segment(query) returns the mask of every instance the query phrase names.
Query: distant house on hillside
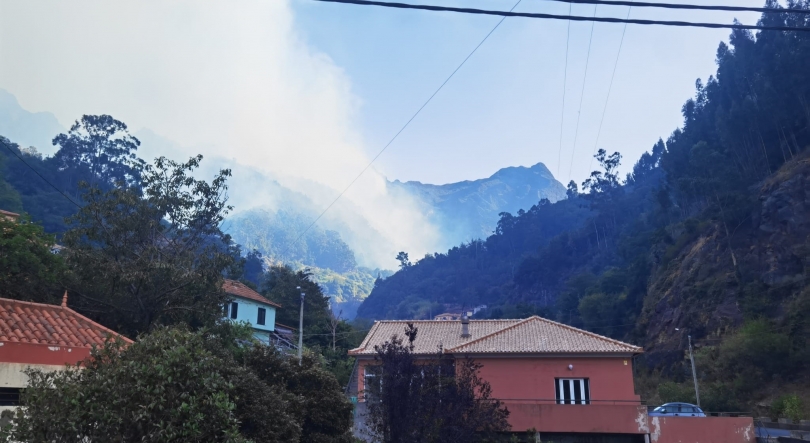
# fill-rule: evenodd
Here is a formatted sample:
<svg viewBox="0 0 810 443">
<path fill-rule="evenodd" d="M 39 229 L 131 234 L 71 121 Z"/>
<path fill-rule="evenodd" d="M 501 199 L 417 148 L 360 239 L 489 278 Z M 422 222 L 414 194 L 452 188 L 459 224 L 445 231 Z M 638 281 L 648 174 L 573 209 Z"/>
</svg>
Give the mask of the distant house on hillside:
<svg viewBox="0 0 810 443">
<path fill-rule="evenodd" d="M 19 219 L 20 215 L 20 214 L 0 209 L 0 217 L 13 221 L 17 221 Z"/>
<path fill-rule="evenodd" d="M 539 317 L 516 320 L 470 320 L 464 317 L 459 321 L 411 320 L 407 321 L 377 321 L 359 346 L 348 353 L 358 359 L 347 394 L 356 399 L 355 434 L 366 439 L 364 385 L 374 379 L 374 372 L 367 374 L 365 368 L 375 364 L 375 346 L 381 345 L 396 335 L 402 337 L 408 322 L 418 328 L 412 352 L 418 357 L 431 358 L 438 350 L 455 358 L 471 358 L 482 364 L 479 376 L 491 384 L 491 397 L 502 401 L 510 412 L 508 419 L 513 432 L 523 434 L 529 430 L 537 433 L 538 441 L 634 443 L 711 442 L 754 442 L 753 423 L 751 417 L 668 417 L 662 420 L 657 417 L 648 417 L 647 408 L 635 392 L 633 374 L 633 358 L 643 352 L 642 348 Z"/>
<path fill-rule="evenodd" d="M 19 405 L 20 393 L 28 384 L 28 379 L 23 371 L 28 367 L 48 371 L 63 369 L 66 364 L 76 364 L 89 357 L 92 346 L 101 346 L 109 338 L 119 338 L 128 344 L 133 341 L 83 316 L 67 307 L 67 293 L 60 306 L 6 299 L 0 299 L 0 410 L 10 409 Z"/>
<path fill-rule="evenodd" d="M 266 344 L 276 346 L 283 349 L 291 349 L 296 347 L 291 339 L 294 329 L 276 323 L 276 310 L 281 308 L 281 306 L 267 299 L 251 288 L 240 282 L 226 279 L 223 285 L 223 290 L 229 295 L 230 299 L 226 305 L 224 314 L 229 320 L 249 322 L 254 331 L 254 338 Z"/>
</svg>

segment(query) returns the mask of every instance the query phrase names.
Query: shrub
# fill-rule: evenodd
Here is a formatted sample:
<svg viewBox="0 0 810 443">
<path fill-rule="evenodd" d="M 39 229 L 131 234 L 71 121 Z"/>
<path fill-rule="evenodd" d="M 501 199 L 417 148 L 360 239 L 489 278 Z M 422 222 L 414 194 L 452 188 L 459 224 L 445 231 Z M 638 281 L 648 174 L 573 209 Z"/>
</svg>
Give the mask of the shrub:
<svg viewBox="0 0 810 443">
<path fill-rule="evenodd" d="M 774 415 L 780 418 L 788 418 L 794 421 L 799 421 L 805 417 L 804 406 L 803 401 L 795 394 L 787 394 L 781 396 L 774 401 L 771 408 Z"/>
</svg>

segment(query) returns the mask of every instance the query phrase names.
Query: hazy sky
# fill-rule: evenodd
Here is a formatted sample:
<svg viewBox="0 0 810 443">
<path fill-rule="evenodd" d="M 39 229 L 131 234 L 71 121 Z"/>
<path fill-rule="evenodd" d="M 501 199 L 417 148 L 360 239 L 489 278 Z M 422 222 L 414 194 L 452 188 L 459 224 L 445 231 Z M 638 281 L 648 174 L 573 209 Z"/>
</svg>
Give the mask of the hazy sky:
<svg viewBox="0 0 810 443">
<path fill-rule="evenodd" d="M 328 4 L 308 0 L 206 1 L 0 0 L 0 87 L 14 94 L 28 111 L 52 111 L 65 127 L 83 113 L 108 113 L 128 123 L 132 129 L 148 128 L 184 146 L 228 157 L 248 165 L 310 178 L 339 189 L 349 183 L 492 27 L 497 17 Z M 488 176 L 501 167 L 544 162 L 563 184 L 571 177 L 580 182 L 587 176 L 623 25 L 596 23 L 583 91 L 590 23 L 571 23 L 562 147 L 560 141 L 567 21 L 508 18 L 492 36 L 380 158 L 374 168 L 388 178 L 442 183 Z M 680 107 L 693 93 L 695 80 L 713 74 L 716 47 L 730 31 L 628 25 L 598 147 L 625 154 L 625 170 L 660 137 L 666 138 L 681 122 Z M 735 16 L 745 23 L 755 23 L 757 15 L 635 9 L 630 17 L 730 22 Z M 434 0 L 429 3 L 509 10 L 513 0 Z M 517 10 L 567 14 L 569 5 L 551 1 L 523 0 Z M 601 6 L 597 15 L 625 17 L 627 8 Z M 573 15 L 593 15 L 593 5 L 573 5 Z M 761 6 L 761 0 L 734 0 L 736 5 Z M 378 181 L 359 183 L 366 188 L 381 185 Z M 580 103 L 579 130 L 575 131 Z"/>
</svg>

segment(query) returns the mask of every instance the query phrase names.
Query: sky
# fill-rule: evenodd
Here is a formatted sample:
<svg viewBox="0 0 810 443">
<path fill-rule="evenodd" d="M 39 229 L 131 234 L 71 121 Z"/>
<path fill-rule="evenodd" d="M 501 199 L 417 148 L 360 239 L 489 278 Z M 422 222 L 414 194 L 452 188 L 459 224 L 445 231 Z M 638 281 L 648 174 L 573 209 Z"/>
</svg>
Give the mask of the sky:
<svg viewBox="0 0 810 443">
<path fill-rule="evenodd" d="M 502 167 L 544 163 L 563 184 L 572 179 L 580 184 L 596 166 L 591 159 L 596 147 L 623 153 L 625 173 L 642 153 L 681 124 L 681 104 L 695 93 L 695 80 L 713 74 L 716 47 L 730 31 L 629 25 L 619 52 L 624 25 L 508 18 L 368 169 L 370 163 L 499 21 L 498 17 L 335 4 L 306 0 L 118 0 L 0 0 L 0 87 L 15 96 L 23 108 L 33 112 L 52 112 L 65 128 L 84 114 L 109 114 L 127 123 L 133 132 L 149 130 L 190 154 L 200 153 L 293 179 L 314 181 L 333 191 L 315 200 L 325 208 L 333 197 L 351 185 L 343 197 L 393 244 L 419 254 L 434 250 L 438 233 L 427 224 L 414 203 L 387 195 L 384 179 L 413 180 L 437 184 L 488 177 Z M 756 14 L 631 9 L 630 17 L 679 20 L 756 23 Z M 509 10 L 516 0 L 423 0 L 427 3 Z M 522 0 L 515 10 L 568 14 L 569 4 L 543 0 Z M 629 8 L 600 6 L 596 15 L 625 17 Z M 593 5 L 572 5 L 572 15 L 594 15 Z M 762 0 L 733 0 L 735 5 L 762 6 Z M 613 66 L 617 71 L 606 103 Z"/>
<path fill-rule="evenodd" d="M 83 113 L 110 113 L 135 128 L 146 127 L 185 146 L 226 153 L 237 161 L 314 177 L 338 189 L 347 185 L 393 136 L 501 18 L 495 17 L 322 3 L 309 0 L 225 1 L 0 1 L 0 87 L 14 94 L 28 111 L 52 111 L 65 127 Z M 388 179 L 418 180 L 437 184 L 485 177 L 506 166 L 545 163 L 560 181 L 583 181 L 594 166 L 591 160 L 604 111 L 598 147 L 623 152 L 625 170 L 660 137 L 666 138 L 681 122 L 680 107 L 694 92 L 694 80 L 713 74 L 716 47 L 729 31 L 628 25 L 606 111 L 605 103 L 624 25 L 597 23 L 581 23 L 535 19 L 507 18 L 469 61 L 372 166 Z M 634 9 L 630 17 L 730 22 L 735 16 L 745 23 L 755 23 L 757 14 Z M 515 10 L 568 14 L 569 4 L 540 0 L 522 0 Z M 434 0 L 438 4 L 509 10 L 513 0 Z M 625 16 L 628 8 L 601 6 L 599 16 Z M 572 15 L 593 15 L 593 5 L 572 5 Z M 735 0 L 737 5 L 762 6 L 760 0 Z"/>
</svg>

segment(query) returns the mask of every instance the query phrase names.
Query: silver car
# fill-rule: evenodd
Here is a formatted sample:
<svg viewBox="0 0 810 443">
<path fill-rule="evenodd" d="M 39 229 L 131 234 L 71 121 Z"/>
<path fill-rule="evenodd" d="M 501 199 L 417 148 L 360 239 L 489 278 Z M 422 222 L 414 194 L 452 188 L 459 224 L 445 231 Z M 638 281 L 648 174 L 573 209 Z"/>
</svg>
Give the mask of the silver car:
<svg viewBox="0 0 810 443">
<path fill-rule="evenodd" d="M 674 416 L 702 417 L 706 417 L 706 416 L 702 409 L 695 405 L 687 403 L 667 403 L 656 408 L 647 415 L 652 416 L 661 416 L 665 417 Z"/>
</svg>

